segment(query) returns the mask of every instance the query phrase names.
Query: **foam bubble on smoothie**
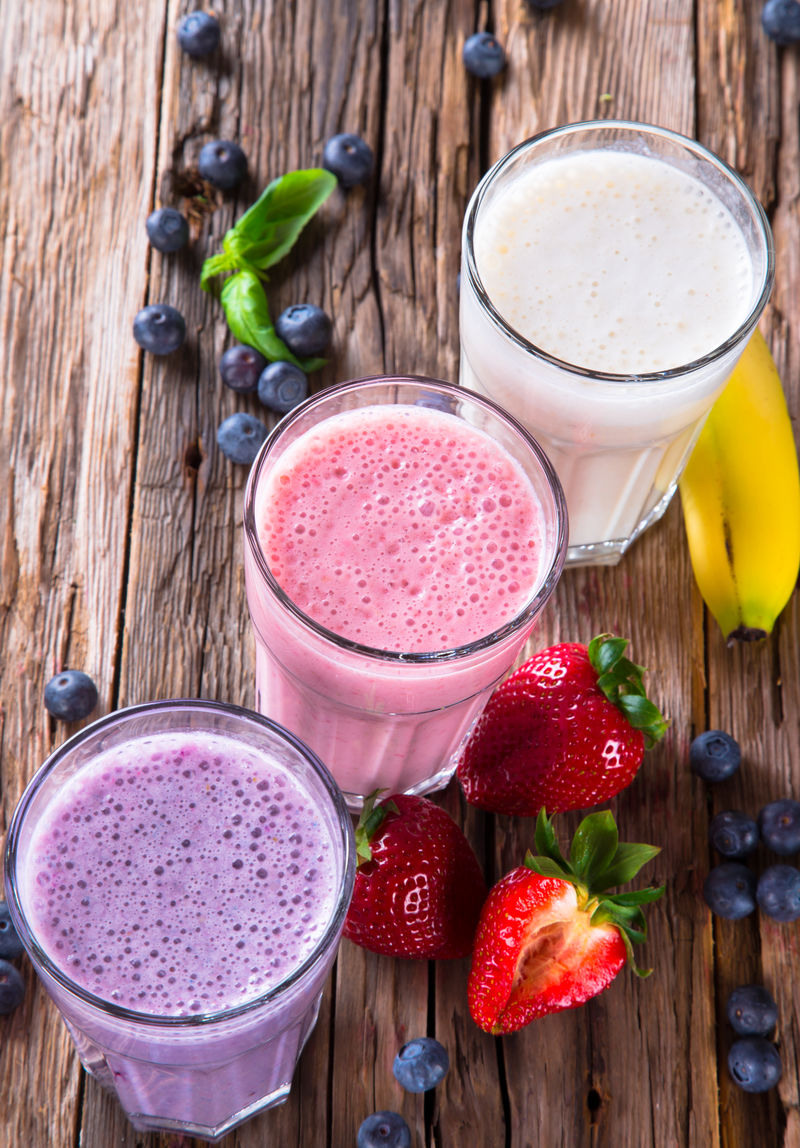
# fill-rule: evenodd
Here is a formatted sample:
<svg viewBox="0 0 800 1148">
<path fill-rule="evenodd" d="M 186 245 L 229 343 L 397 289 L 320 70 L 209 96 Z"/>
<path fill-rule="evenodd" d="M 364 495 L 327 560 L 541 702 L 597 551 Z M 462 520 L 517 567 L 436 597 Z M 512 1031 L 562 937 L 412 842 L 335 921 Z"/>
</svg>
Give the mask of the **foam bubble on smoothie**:
<svg viewBox="0 0 800 1148">
<path fill-rule="evenodd" d="M 304 612 L 335 633 L 373 648 L 422 652 L 452 648 L 492 633 L 498 626 L 514 618 L 539 586 L 545 545 L 542 508 L 525 474 L 508 453 L 485 433 L 447 414 L 424 407 L 369 407 L 337 414 L 301 436 L 279 459 L 260 491 L 258 511 L 261 545 L 277 581 Z"/>
<path fill-rule="evenodd" d="M 268 766 L 261 756 L 231 737 L 175 733 L 127 743 L 107 751 L 70 781 L 36 827 L 26 862 L 28 912 L 45 949 L 75 982 L 104 999 L 146 1013 L 176 1016 L 217 1011 L 251 1000 L 280 981 L 312 952 L 327 927 L 333 910 L 336 867 L 330 834 L 311 807 L 309 798 L 286 770 Z"/>
<path fill-rule="evenodd" d="M 482 206 L 474 240 L 478 272 L 495 307 L 513 328 L 536 345 L 566 362 L 611 373 L 640 373 L 682 366 L 710 353 L 727 340 L 747 317 L 755 295 L 752 264 L 741 228 L 715 194 L 689 174 L 655 158 L 611 149 L 598 149 L 550 159 L 529 167 Z"/>
</svg>

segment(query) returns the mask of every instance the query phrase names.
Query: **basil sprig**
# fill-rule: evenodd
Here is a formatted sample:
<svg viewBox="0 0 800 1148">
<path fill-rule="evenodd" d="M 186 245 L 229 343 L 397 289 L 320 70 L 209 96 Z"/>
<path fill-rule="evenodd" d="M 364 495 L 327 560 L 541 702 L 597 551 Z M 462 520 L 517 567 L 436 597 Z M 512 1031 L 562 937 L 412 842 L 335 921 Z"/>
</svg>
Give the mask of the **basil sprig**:
<svg viewBox="0 0 800 1148">
<path fill-rule="evenodd" d="M 287 360 L 309 372 L 319 369 L 326 361 L 321 358 L 297 358 L 277 335 L 271 321 L 263 282 L 267 280 L 267 271 L 291 250 L 303 229 L 331 193 L 337 182 L 334 174 L 322 169 L 308 169 L 290 172 L 271 182 L 260 197 L 225 235 L 222 251 L 206 259 L 201 270 L 201 288 L 206 291 L 215 290 L 213 280 L 222 275 L 228 275 L 219 293 L 229 327 L 235 338 L 259 351 L 270 361 Z"/>
</svg>

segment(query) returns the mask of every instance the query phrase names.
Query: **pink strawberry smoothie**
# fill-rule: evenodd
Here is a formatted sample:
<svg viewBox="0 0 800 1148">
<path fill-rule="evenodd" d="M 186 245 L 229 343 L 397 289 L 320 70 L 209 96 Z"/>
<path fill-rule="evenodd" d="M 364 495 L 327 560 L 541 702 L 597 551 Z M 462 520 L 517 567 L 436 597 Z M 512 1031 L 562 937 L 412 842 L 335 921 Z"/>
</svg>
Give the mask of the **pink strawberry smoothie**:
<svg viewBox="0 0 800 1148">
<path fill-rule="evenodd" d="M 532 472 L 524 449 L 516 455 L 479 425 L 486 412 L 453 413 L 399 400 L 334 411 L 310 425 L 279 431 L 254 466 L 247 499 L 245 563 L 250 611 L 256 635 L 257 707 L 301 737 L 324 761 L 354 807 L 377 786 L 420 793 L 442 786 L 453 771 L 459 748 L 495 684 L 507 671 L 532 628 L 538 609 L 529 608 L 557 564 L 558 536 L 550 488 Z M 474 399 L 464 391 L 458 402 L 469 408 Z"/>
<path fill-rule="evenodd" d="M 460 647 L 490 633 L 521 610 L 539 579 L 544 546 L 542 512 L 527 477 L 503 449 L 474 428 L 439 411 L 418 407 L 368 407 L 334 416 L 291 446 L 269 477 L 260 496 L 260 544 L 275 577 L 294 603 L 314 620 L 342 637 L 380 650 L 428 652 Z"/>
</svg>

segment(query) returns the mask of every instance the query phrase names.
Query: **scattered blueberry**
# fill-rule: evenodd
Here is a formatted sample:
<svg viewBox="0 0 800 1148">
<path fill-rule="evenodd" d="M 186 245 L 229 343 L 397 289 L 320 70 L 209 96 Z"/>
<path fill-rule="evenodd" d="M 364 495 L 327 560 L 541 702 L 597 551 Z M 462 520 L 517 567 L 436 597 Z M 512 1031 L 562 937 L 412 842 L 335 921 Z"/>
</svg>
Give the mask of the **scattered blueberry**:
<svg viewBox="0 0 800 1148">
<path fill-rule="evenodd" d="M 243 412 L 236 412 L 223 421 L 217 432 L 217 444 L 225 455 L 233 462 L 246 465 L 251 465 L 268 433 L 268 428 L 258 419 L 251 415 Z"/>
<path fill-rule="evenodd" d="M 740 919 L 752 913 L 756 906 L 755 892 L 756 888 L 756 879 L 754 873 L 740 862 L 730 861 L 721 864 L 711 869 L 705 881 L 703 889 L 704 900 L 713 913 L 727 919 Z"/>
<path fill-rule="evenodd" d="M 198 158 L 198 170 L 201 176 L 210 183 L 224 191 L 231 191 L 240 184 L 247 174 L 248 163 L 244 151 L 234 142 L 226 140 L 216 140 L 203 145 Z"/>
<path fill-rule="evenodd" d="M 146 229 L 149 240 L 153 247 L 163 253 L 173 253 L 185 246 L 189 238 L 189 228 L 187 220 L 177 209 L 170 207 L 162 207 L 151 213 L 146 220 Z"/>
<path fill-rule="evenodd" d="M 84 671 L 74 670 L 64 670 L 47 681 L 44 692 L 44 702 L 48 711 L 55 717 L 68 722 L 81 720 L 90 714 L 98 702 L 98 690 L 92 679 Z"/>
<path fill-rule="evenodd" d="M 762 808 L 758 816 L 758 823 L 762 839 L 767 847 L 781 855 L 789 855 L 800 851 L 800 802 L 786 798 L 769 803 Z"/>
<path fill-rule="evenodd" d="M 0 1015 L 6 1015 L 12 1012 L 21 1002 L 24 996 L 24 982 L 17 968 L 5 960 L 0 960 Z"/>
<path fill-rule="evenodd" d="M 767 36 L 777 44 L 785 46 L 800 41 L 800 5 L 794 0 L 767 0 L 762 11 L 761 20 L 763 29 Z"/>
<path fill-rule="evenodd" d="M 739 987 L 733 990 L 728 999 L 726 1009 L 728 1019 L 736 1034 L 767 1037 L 772 1033 L 777 1023 L 778 1015 L 777 1004 L 767 989 L 761 985 L 753 984 Z"/>
<path fill-rule="evenodd" d="M 226 351 L 222 356 L 219 363 L 219 368 L 223 383 L 235 391 L 240 392 L 247 392 L 254 391 L 258 385 L 259 378 L 267 363 L 267 359 L 254 348 L 241 344 L 237 344 Z"/>
<path fill-rule="evenodd" d="M 690 766 L 695 773 L 707 782 L 719 782 L 732 776 L 739 767 L 741 759 L 740 747 L 733 737 L 722 730 L 709 730 L 699 735 L 692 742 L 690 748 Z"/>
<path fill-rule="evenodd" d="M 782 1064 L 780 1056 L 774 1045 L 761 1036 L 746 1036 L 732 1043 L 728 1057 L 728 1065 L 731 1078 L 745 1091 L 754 1093 L 766 1091 L 777 1084 L 782 1074 Z"/>
<path fill-rule="evenodd" d="M 424 1092 L 436 1087 L 449 1071 L 450 1064 L 448 1053 L 441 1043 L 430 1037 L 420 1037 L 412 1040 L 404 1044 L 393 1061 L 393 1073 L 397 1081 L 407 1090 L 415 1093 Z"/>
<path fill-rule="evenodd" d="M 0 901 L 0 960 L 14 960 L 23 954 L 24 949 L 15 928 L 6 901 Z"/>
<path fill-rule="evenodd" d="M 759 906 L 766 915 L 779 922 L 790 922 L 800 918 L 800 869 L 786 864 L 777 864 L 768 867 L 762 872 L 757 882 L 756 897 Z"/>
<path fill-rule="evenodd" d="M 709 831 L 710 840 L 713 847 L 723 856 L 732 859 L 744 857 L 754 851 L 758 843 L 759 833 L 756 821 L 740 810 L 727 810 L 719 813 L 712 819 Z"/>
<path fill-rule="evenodd" d="M 167 304 L 151 304 L 140 310 L 134 319 L 133 332 L 135 340 L 144 350 L 157 355 L 169 354 L 179 348 L 186 339 L 186 326 L 184 318 L 177 309 Z"/>
<path fill-rule="evenodd" d="M 506 63 L 506 55 L 503 47 L 493 34 L 483 31 L 474 34 L 467 39 L 464 45 L 462 55 L 464 65 L 470 73 L 480 78 L 490 78 L 502 71 Z"/>
<path fill-rule="evenodd" d="M 177 32 L 179 43 L 184 52 L 195 58 L 200 58 L 208 55 L 215 51 L 220 41 L 220 28 L 219 21 L 212 15 L 199 10 L 188 14 L 181 20 Z"/>
<path fill-rule="evenodd" d="M 357 1135 L 357 1148 L 410 1148 L 411 1142 L 410 1130 L 405 1120 L 398 1113 L 391 1111 L 379 1111 L 367 1117 L 359 1127 Z"/>
<path fill-rule="evenodd" d="M 308 382 L 305 373 L 298 367 L 286 361 L 276 361 L 267 365 L 262 372 L 258 381 L 258 396 L 261 402 L 272 411 L 283 414 L 291 410 L 308 396 Z"/>
<path fill-rule="evenodd" d="M 341 133 L 329 138 L 323 148 L 322 166 L 336 176 L 341 187 L 349 188 L 366 182 L 372 173 L 374 161 L 372 149 L 361 137 L 352 133 Z"/>
<path fill-rule="evenodd" d="M 308 303 L 302 303 L 291 306 L 282 312 L 275 323 L 275 331 L 296 356 L 316 356 L 322 354 L 330 342 L 332 335 L 332 323 L 328 315 L 318 306 Z"/>
</svg>

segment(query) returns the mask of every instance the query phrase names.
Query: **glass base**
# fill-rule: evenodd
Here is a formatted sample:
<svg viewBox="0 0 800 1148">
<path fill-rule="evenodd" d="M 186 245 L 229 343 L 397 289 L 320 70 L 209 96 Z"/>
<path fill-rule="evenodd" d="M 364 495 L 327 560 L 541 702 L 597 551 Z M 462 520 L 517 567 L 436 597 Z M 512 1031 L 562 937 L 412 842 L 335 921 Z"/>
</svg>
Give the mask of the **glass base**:
<svg viewBox="0 0 800 1148">
<path fill-rule="evenodd" d="M 219 1141 L 234 1128 L 259 1113 L 285 1102 L 291 1090 L 289 1082 L 247 1107 L 234 1114 L 222 1124 L 214 1128 L 178 1120 L 173 1121 L 166 1118 L 138 1113 L 128 1113 L 128 1119 L 137 1131 L 148 1132 L 172 1132 L 193 1136 L 214 1143 Z"/>
<path fill-rule="evenodd" d="M 627 538 L 606 540 L 592 543 L 586 543 L 568 546 L 565 562 L 565 566 L 615 566 L 633 543 L 646 529 L 660 519 L 665 512 L 677 487 L 676 481 L 642 520 Z"/>
<path fill-rule="evenodd" d="M 460 748 L 458 752 L 451 758 L 445 768 L 416 785 L 401 791 L 407 794 L 421 796 L 440 790 L 446 787 L 455 772 L 461 752 Z M 355 813 L 360 813 L 367 795 L 362 795 L 344 792 L 345 802 L 350 810 Z M 389 796 L 384 792 L 381 796 Z"/>
</svg>

